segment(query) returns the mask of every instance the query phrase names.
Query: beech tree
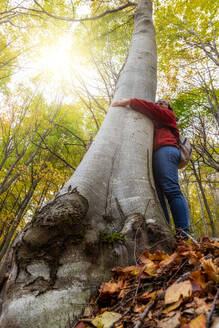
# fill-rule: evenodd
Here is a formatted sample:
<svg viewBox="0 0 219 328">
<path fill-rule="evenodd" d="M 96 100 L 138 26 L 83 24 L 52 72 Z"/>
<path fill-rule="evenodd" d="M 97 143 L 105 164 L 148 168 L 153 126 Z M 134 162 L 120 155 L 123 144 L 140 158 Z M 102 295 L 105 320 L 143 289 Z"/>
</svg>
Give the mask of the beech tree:
<svg viewBox="0 0 219 328">
<path fill-rule="evenodd" d="M 32 220 L 19 234 L 8 251 L 0 268 L 2 308 L 0 327 L 35 328 L 55 328 L 64 327 L 80 313 L 99 283 L 109 278 L 111 267 L 136 263 L 136 254 L 147 247 L 151 249 L 160 248 L 171 250 L 174 245 L 174 237 L 166 222 L 156 196 L 151 167 L 153 124 L 146 116 L 126 108 L 110 108 L 96 137 L 74 174 L 53 200 L 39 211 Z M 127 97 L 135 97 L 154 101 L 156 90 L 156 52 L 155 35 L 152 20 L 152 5 L 150 0 L 140 0 L 135 17 L 135 25 L 132 42 L 128 58 L 117 84 L 114 100 Z"/>
</svg>

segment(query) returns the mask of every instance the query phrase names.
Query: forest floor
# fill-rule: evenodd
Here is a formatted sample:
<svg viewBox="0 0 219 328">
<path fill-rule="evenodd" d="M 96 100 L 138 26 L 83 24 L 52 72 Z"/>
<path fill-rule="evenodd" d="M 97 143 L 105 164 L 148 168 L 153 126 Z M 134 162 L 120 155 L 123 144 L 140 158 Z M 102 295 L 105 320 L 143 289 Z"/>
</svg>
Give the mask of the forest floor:
<svg viewBox="0 0 219 328">
<path fill-rule="evenodd" d="M 137 257 L 136 265 L 123 268 L 117 267 L 112 270 L 112 279 L 108 282 L 102 284 L 99 289 L 98 295 L 91 299 L 90 303 L 84 310 L 82 317 L 72 325 L 72 328 L 86 328 L 90 327 L 103 328 L 164 328 L 219 328 L 219 289 L 217 288 L 219 283 L 219 241 L 212 241 L 208 238 L 204 238 L 200 242 L 190 238 L 188 241 L 179 240 L 175 251 L 172 255 L 168 255 L 159 250 L 153 253 L 147 250 L 142 254 Z"/>
</svg>

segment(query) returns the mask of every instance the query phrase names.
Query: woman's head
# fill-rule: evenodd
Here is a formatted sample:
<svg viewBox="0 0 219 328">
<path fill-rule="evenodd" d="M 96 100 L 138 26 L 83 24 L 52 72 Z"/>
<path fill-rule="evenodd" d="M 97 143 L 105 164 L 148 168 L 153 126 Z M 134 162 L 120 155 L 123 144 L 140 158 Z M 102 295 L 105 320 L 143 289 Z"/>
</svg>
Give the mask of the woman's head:
<svg viewBox="0 0 219 328">
<path fill-rule="evenodd" d="M 162 107 L 168 108 L 169 109 L 173 111 L 173 110 L 170 105 L 169 101 L 162 99 L 160 99 L 155 103 L 161 106 Z"/>
</svg>

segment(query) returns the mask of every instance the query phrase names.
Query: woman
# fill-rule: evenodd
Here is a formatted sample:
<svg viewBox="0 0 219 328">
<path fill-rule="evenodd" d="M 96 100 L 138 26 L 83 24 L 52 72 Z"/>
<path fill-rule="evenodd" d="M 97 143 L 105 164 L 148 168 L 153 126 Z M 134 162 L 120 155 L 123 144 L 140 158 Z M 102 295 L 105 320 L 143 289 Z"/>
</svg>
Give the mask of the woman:
<svg viewBox="0 0 219 328">
<path fill-rule="evenodd" d="M 165 196 L 167 198 L 174 221 L 176 230 L 180 232 L 182 229 L 189 234 L 189 213 L 187 204 L 179 186 L 178 177 L 178 165 L 180 161 L 180 153 L 178 145 L 179 133 L 175 116 L 173 111 L 169 104 L 169 102 L 161 99 L 155 104 L 152 102 L 145 101 L 140 99 L 131 98 L 129 99 L 123 99 L 112 104 L 113 107 L 122 106 L 122 107 L 129 106 L 133 109 L 146 115 L 154 121 L 154 126 L 153 159 L 153 171 L 156 189 L 162 207 L 167 221 L 170 223 L 170 219 L 165 199 Z"/>
</svg>

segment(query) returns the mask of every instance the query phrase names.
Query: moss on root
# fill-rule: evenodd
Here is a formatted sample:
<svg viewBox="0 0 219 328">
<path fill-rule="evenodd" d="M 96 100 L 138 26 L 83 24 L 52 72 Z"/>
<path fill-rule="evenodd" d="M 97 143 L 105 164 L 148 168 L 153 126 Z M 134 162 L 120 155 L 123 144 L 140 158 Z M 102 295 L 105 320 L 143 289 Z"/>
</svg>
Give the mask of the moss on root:
<svg viewBox="0 0 219 328">
<path fill-rule="evenodd" d="M 100 235 L 100 241 L 104 243 L 113 244 L 118 241 L 125 241 L 125 236 L 121 233 L 118 232 L 110 234 L 107 234 L 103 232 L 101 232 Z"/>
</svg>

